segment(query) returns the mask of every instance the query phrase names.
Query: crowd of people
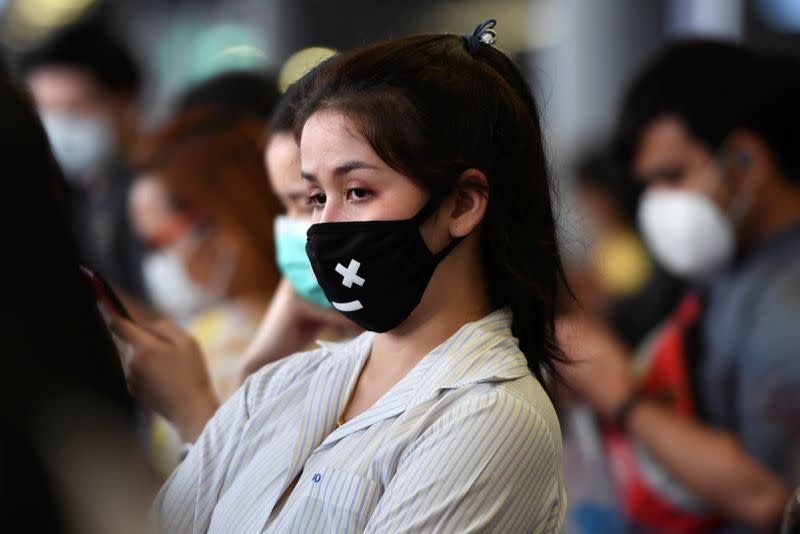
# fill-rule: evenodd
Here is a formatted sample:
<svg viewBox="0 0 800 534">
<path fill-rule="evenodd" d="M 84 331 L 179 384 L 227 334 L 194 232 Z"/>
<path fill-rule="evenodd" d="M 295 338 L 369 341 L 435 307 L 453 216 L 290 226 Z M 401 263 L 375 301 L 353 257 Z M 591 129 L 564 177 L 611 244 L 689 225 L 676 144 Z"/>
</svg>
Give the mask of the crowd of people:
<svg viewBox="0 0 800 534">
<path fill-rule="evenodd" d="M 7 343 L 1 463 L 8 511 L 27 516 L 32 530 L 54 532 L 555 532 L 713 533 L 799 531 L 800 465 L 800 300 L 800 62 L 726 41 L 694 40 L 669 43 L 637 72 L 622 101 L 616 129 L 576 164 L 575 198 L 590 230 L 583 259 L 562 258 L 551 177 L 538 105 L 518 64 L 495 46 L 495 20 L 462 35 L 424 33 L 343 51 L 316 65 L 280 95 L 274 75 L 255 71 L 226 72 L 187 89 L 160 123 L 146 130 L 138 120 L 142 76 L 126 45 L 104 27 L 78 22 L 10 60 L 0 76 L 0 127 L 10 171 L 3 211 L 8 256 L 3 317 Z M 608 478 L 604 511 L 573 490 L 569 478 L 593 482 L 598 469 Z M 570 432 L 564 421 L 576 409 L 590 412 L 593 434 Z M 565 449 L 589 441 L 601 454 L 578 466 Z"/>
</svg>

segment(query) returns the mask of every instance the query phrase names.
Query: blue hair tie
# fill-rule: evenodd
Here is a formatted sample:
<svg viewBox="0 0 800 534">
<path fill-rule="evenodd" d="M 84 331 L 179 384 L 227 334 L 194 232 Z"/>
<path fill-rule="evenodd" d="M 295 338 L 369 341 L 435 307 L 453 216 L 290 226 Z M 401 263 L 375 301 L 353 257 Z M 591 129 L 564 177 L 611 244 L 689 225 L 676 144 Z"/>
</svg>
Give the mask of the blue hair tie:
<svg viewBox="0 0 800 534">
<path fill-rule="evenodd" d="M 471 35 L 463 35 L 462 37 L 466 45 L 468 52 L 473 55 L 477 53 L 481 45 L 492 46 L 497 42 L 496 33 L 493 29 L 496 25 L 496 19 L 489 19 L 477 26 Z"/>
</svg>

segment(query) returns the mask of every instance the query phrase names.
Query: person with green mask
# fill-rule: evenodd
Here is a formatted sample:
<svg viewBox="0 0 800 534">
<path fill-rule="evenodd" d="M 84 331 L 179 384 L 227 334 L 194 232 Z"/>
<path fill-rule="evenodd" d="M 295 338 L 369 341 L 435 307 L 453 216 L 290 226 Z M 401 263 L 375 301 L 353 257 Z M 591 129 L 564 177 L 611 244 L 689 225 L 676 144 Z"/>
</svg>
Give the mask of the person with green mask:
<svg viewBox="0 0 800 534">
<path fill-rule="evenodd" d="M 352 336 L 356 331 L 355 325 L 333 309 L 318 283 L 306 253 L 306 233 L 310 225 L 313 207 L 309 205 L 300 170 L 299 147 L 293 133 L 295 111 L 304 91 L 303 84 L 297 82 L 288 89 L 274 111 L 269 124 L 269 139 L 265 152 L 265 163 L 272 188 L 287 212 L 277 217 L 274 226 L 277 265 L 283 277 L 257 334 L 242 356 L 239 374 L 240 382 L 264 365 L 307 347 L 319 337 L 334 340 Z"/>
</svg>

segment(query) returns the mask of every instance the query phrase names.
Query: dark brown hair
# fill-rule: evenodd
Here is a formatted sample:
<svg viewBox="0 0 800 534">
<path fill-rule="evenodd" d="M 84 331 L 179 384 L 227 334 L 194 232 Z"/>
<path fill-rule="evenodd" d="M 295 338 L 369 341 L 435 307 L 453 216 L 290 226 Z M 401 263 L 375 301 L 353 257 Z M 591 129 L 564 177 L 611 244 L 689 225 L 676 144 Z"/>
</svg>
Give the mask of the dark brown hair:
<svg viewBox="0 0 800 534">
<path fill-rule="evenodd" d="M 384 42 L 346 53 L 331 60 L 314 71 L 312 85 L 297 116 L 296 135 L 310 115 L 319 110 L 334 110 L 350 117 L 379 156 L 391 167 L 425 186 L 433 195 L 453 191 L 461 174 L 469 168 L 483 171 L 489 183 L 487 212 L 482 223 L 482 254 L 492 307 L 509 306 L 513 312 L 513 332 L 533 374 L 542 381 L 546 373 L 556 374 L 552 364 L 563 358 L 554 341 L 554 317 L 556 290 L 563 271 L 558 251 L 549 179 L 537 107 L 523 75 L 510 58 L 492 46 L 478 45 L 471 53 L 460 35 L 419 35 Z"/>
</svg>

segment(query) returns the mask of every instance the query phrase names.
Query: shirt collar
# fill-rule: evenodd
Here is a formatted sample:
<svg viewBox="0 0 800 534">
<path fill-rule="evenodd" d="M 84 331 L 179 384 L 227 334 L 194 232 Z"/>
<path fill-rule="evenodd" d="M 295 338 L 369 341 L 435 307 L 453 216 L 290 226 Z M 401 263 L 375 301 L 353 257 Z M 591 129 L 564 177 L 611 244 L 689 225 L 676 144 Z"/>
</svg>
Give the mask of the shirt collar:
<svg viewBox="0 0 800 534">
<path fill-rule="evenodd" d="M 464 325 L 454 334 L 431 352 L 423 360 L 429 360 L 430 368 L 425 378 L 433 390 L 458 388 L 468 384 L 483 382 L 496 382 L 517 379 L 529 373 L 526 359 L 518 347 L 518 341 L 511 333 L 512 315 L 510 308 L 503 308 L 493 312 L 481 319 Z"/>
<path fill-rule="evenodd" d="M 435 390 L 456 388 L 472 383 L 512 380 L 529 374 L 526 358 L 518 348 L 518 340 L 511 334 L 512 314 L 510 308 L 501 308 L 476 321 L 465 324 L 454 334 L 434 349 L 419 362 L 409 375 L 415 375 L 418 380 L 427 381 L 430 387 Z M 349 359 L 365 360 L 369 353 L 375 334 L 367 331 L 349 342 L 336 342 L 317 340 L 318 344 L 332 355 L 336 355 Z"/>
<path fill-rule="evenodd" d="M 324 445 L 329 445 L 356 431 L 403 412 L 429 399 L 443 389 L 453 389 L 480 382 L 499 382 L 516 379 L 530 374 L 525 357 L 518 348 L 517 341 L 511 334 L 512 315 L 510 309 L 500 309 L 479 320 L 463 325 L 458 331 L 423 358 L 415 367 L 371 407 L 331 433 L 324 441 Z M 366 332 L 348 343 L 320 342 L 329 353 L 329 363 L 334 366 L 345 365 L 351 369 L 347 390 L 348 394 L 355 385 L 356 379 L 369 354 L 375 334 Z M 317 371 L 322 375 L 330 374 L 330 367 Z"/>
</svg>

